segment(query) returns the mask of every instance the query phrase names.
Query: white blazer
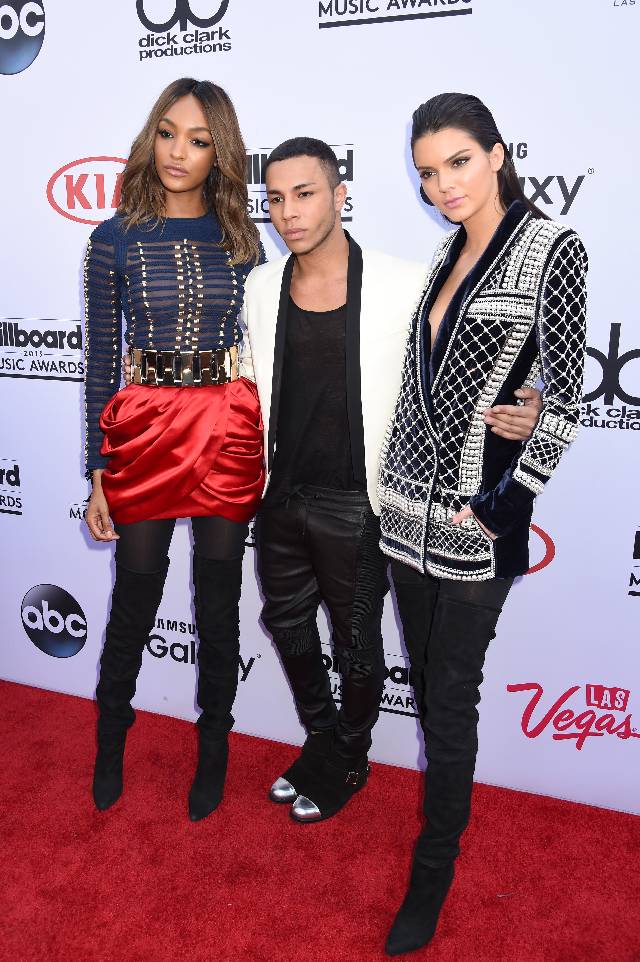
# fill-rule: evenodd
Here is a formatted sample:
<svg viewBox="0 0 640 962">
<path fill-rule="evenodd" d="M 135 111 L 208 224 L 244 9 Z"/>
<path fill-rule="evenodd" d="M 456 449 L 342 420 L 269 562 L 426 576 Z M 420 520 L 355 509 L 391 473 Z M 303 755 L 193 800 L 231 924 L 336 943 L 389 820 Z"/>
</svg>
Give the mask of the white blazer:
<svg viewBox="0 0 640 962">
<path fill-rule="evenodd" d="M 367 491 L 372 508 L 376 514 L 380 513 L 377 490 L 380 454 L 385 433 L 393 414 L 400 386 L 403 360 L 412 316 L 424 286 L 428 265 L 398 259 L 376 251 L 362 250 L 362 269 L 359 348 L 362 414 Z M 253 268 L 245 282 L 244 303 L 240 318 L 241 326 L 248 331 L 251 358 L 244 343 L 241 355 L 241 373 L 256 380 L 264 426 L 265 459 L 267 463 L 266 491 L 275 446 L 277 425 L 271 423 L 275 383 L 279 393 L 282 365 L 282 349 L 276 350 L 276 332 L 288 306 L 290 270 L 285 269 L 292 255 Z"/>
</svg>

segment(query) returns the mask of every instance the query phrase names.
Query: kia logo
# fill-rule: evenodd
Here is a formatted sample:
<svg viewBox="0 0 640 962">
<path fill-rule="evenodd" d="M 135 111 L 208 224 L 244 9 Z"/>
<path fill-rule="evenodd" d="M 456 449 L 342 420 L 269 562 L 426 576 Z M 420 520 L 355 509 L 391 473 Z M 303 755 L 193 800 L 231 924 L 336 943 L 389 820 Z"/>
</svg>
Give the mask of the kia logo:
<svg viewBox="0 0 640 962">
<path fill-rule="evenodd" d="M 87 637 L 87 625 L 84 613 L 76 599 L 64 589 L 50 584 L 43 584 L 32 587 L 23 598 L 21 609 L 22 622 L 28 637 L 37 648 L 50 656 L 58 658 L 66 658 L 74 656 L 84 647 Z"/>
<path fill-rule="evenodd" d="M 542 529 L 531 523 L 530 528 L 541 540 L 543 544 L 544 552 L 542 559 L 531 567 L 526 573 L 529 575 L 538 572 L 550 564 L 554 559 L 556 551 L 554 543 L 550 536 Z"/>
<path fill-rule="evenodd" d="M 137 14 L 142 24 L 149 30 L 159 32 L 170 30 L 178 23 L 180 31 L 186 31 L 188 23 L 199 28 L 208 28 L 219 22 L 227 12 L 229 0 L 221 0 L 216 13 L 206 19 L 195 16 L 191 9 L 189 0 L 176 0 L 174 13 L 167 21 L 158 23 L 150 20 L 145 11 L 145 0 L 137 0 L 136 5 Z M 149 6 L 149 0 L 146 0 L 146 5 Z"/>
<path fill-rule="evenodd" d="M 43 3 L 30 0 L 10 0 L 0 5 L 0 74 L 10 75 L 19 73 L 31 65 L 38 55 L 43 44 L 45 28 L 45 15 Z"/>
<path fill-rule="evenodd" d="M 124 169 L 127 162 L 126 158 L 106 156 L 84 157 L 63 166 L 52 175 L 47 185 L 46 192 L 49 203 L 62 216 L 77 222 L 92 225 L 97 225 L 114 214 L 120 202 L 121 182 Z"/>
</svg>

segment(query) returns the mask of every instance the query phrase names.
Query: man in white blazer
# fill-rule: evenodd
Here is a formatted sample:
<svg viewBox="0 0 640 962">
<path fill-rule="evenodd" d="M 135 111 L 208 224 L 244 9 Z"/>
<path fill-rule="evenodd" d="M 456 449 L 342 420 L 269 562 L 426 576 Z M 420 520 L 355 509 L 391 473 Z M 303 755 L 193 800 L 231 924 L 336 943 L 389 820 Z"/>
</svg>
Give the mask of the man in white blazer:
<svg viewBox="0 0 640 962">
<path fill-rule="evenodd" d="M 366 781 L 372 728 L 377 718 L 385 674 L 380 616 L 387 587 L 386 561 L 379 549 L 379 509 L 376 488 L 380 451 L 400 387 L 403 358 L 410 321 L 424 284 L 427 266 L 364 250 L 342 228 L 340 213 L 346 197 L 334 152 L 322 141 L 299 137 L 278 146 L 268 157 L 265 173 L 271 220 L 292 254 L 255 268 L 246 280 L 243 312 L 264 422 L 267 481 L 256 528 L 259 573 L 265 600 L 262 617 L 279 651 L 307 737 L 299 757 L 271 788 L 272 801 L 292 803 L 291 815 L 300 822 L 316 821 L 333 816 Z M 487 411 L 486 422 L 501 435 L 528 439 L 539 411 L 537 392 L 522 391 L 526 404 Z M 334 649 L 341 671 L 341 705 L 337 711 L 322 656 L 316 618 L 321 601 L 329 608 Z"/>
</svg>

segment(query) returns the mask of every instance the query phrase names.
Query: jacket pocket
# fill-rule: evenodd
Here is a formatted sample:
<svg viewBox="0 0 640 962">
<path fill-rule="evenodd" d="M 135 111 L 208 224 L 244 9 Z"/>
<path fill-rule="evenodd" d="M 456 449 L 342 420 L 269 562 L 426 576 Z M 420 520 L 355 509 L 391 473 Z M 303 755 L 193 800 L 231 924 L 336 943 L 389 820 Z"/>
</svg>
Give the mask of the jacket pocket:
<svg viewBox="0 0 640 962">
<path fill-rule="evenodd" d="M 469 495 L 462 495 L 457 492 L 446 490 L 438 492 L 437 501 L 435 495 L 431 509 L 428 528 L 428 552 L 450 559 L 474 561 L 490 561 L 493 556 L 493 541 L 482 529 L 473 515 L 465 519 L 459 524 L 451 524 L 451 517 L 468 504 Z"/>
</svg>

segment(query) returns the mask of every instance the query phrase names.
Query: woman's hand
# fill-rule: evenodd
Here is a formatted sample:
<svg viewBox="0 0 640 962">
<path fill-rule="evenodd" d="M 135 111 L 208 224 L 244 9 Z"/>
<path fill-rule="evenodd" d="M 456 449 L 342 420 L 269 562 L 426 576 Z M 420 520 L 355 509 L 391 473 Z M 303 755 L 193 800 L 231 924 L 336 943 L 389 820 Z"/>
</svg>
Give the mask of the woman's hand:
<svg viewBox="0 0 640 962">
<path fill-rule="evenodd" d="M 93 474 L 93 488 L 85 515 L 85 519 L 91 535 L 95 541 L 110 541 L 119 539 L 119 535 L 115 533 L 112 522 L 110 518 L 108 505 L 102 489 L 101 482 L 102 470 L 95 470 Z"/>
<path fill-rule="evenodd" d="M 132 380 L 131 375 L 131 358 L 129 353 L 127 353 L 122 356 L 122 369 L 123 377 L 126 387 L 130 385 Z"/>
<path fill-rule="evenodd" d="M 525 441 L 529 439 L 536 425 L 542 409 L 541 393 L 534 388 L 520 388 L 514 392 L 515 396 L 524 401 L 523 405 L 499 405 L 486 409 L 484 417 L 485 422 L 492 432 L 504 438 L 511 440 Z"/>
<path fill-rule="evenodd" d="M 492 540 L 496 540 L 497 535 L 492 532 L 484 526 L 474 514 L 469 506 L 465 506 L 462 510 L 458 512 L 450 519 L 452 524 L 458 525 L 466 518 L 474 517 L 476 522 L 488 537 Z"/>
</svg>

